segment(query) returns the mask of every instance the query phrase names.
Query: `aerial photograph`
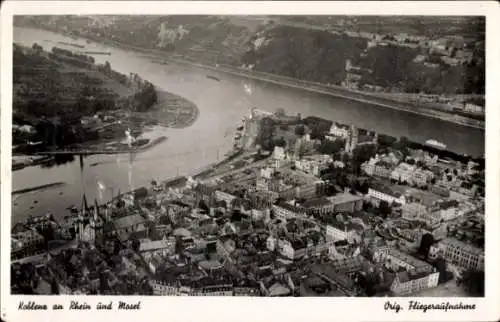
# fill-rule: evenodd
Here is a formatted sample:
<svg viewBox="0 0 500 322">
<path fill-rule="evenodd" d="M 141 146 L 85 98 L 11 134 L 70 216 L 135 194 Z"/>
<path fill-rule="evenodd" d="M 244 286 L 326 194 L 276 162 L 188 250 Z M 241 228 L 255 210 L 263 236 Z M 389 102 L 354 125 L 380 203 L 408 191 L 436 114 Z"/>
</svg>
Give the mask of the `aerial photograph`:
<svg viewBox="0 0 500 322">
<path fill-rule="evenodd" d="M 10 293 L 22 295 L 106 295 L 296 297 L 485 297 L 485 17 L 474 16 L 138 15 L 16 15 L 13 22 L 12 171 Z"/>
</svg>

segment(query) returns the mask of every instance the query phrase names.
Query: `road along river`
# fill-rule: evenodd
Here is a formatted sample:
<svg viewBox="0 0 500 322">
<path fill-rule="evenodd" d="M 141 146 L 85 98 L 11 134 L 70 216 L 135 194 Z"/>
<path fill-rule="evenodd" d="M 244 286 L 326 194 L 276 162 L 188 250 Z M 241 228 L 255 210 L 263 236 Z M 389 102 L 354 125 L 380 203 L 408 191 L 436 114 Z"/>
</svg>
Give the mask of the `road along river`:
<svg viewBox="0 0 500 322">
<path fill-rule="evenodd" d="M 290 114 L 314 115 L 395 136 L 405 136 L 417 142 L 423 142 L 431 138 L 445 143 L 451 151 L 477 156 L 484 154 L 484 130 L 472 128 L 418 115 L 374 105 L 259 81 L 175 63 L 158 64 L 143 54 L 92 42 L 88 45 L 84 39 L 75 40 L 62 35 L 43 30 L 14 27 L 14 41 L 27 46 L 37 43 L 49 50 L 54 46 L 75 50 L 75 48 L 57 42 L 85 44 L 85 52 L 110 52 L 111 55 L 92 55 L 98 63 L 109 61 L 113 69 L 125 74 L 136 73 L 155 84 L 158 88 L 184 97 L 197 105 L 200 112 L 197 122 L 189 128 L 180 129 L 155 127 L 154 134 L 167 136 L 167 140 L 137 155 L 129 167 L 128 156 L 95 155 L 85 158 L 82 169 L 77 157 L 74 162 L 50 168 L 30 167 L 13 172 L 13 191 L 62 181 L 67 185 L 16 195 L 12 203 L 13 223 L 30 215 L 35 215 L 50 211 L 58 218 L 67 214 L 66 206 L 80 204 L 84 191 L 90 201 L 100 197 L 108 199 L 119 191 L 124 192 L 129 190 L 129 171 L 134 188 L 146 185 L 153 179 L 166 179 L 180 174 L 186 175 L 215 161 L 230 149 L 233 131 L 237 122 L 253 107 L 271 111 L 281 108 Z M 107 189 L 99 193 L 96 185 L 99 180 Z M 244 83 L 252 89 L 251 94 L 246 93 Z M 216 80 L 206 76 L 213 76 L 221 81 Z"/>
</svg>

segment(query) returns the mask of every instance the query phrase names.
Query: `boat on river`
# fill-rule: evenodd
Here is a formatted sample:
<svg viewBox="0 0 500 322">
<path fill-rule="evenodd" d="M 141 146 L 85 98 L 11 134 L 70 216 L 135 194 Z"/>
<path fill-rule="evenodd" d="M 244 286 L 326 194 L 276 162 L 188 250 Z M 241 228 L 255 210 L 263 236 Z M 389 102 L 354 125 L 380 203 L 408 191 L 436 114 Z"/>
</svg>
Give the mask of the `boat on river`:
<svg viewBox="0 0 500 322">
<path fill-rule="evenodd" d="M 425 144 L 426 145 L 430 147 L 436 148 L 441 150 L 445 150 L 447 146 L 445 144 L 433 139 L 430 139 L 426 141 Z"/>
<path fill-rule="evenodd" d="M 220 79 L 216 77 L 211 75 L 207 75 L 207 78 L 220 82 L 221 80 Z"/>
<path fill-rule="evenodd" d="M 71 43 L 60 41 L 56 42 L 59 44 L 75 47 L 78 48 L 85 48 L 85 45 L 83 45 L 75 43 Z"/>
</svg>

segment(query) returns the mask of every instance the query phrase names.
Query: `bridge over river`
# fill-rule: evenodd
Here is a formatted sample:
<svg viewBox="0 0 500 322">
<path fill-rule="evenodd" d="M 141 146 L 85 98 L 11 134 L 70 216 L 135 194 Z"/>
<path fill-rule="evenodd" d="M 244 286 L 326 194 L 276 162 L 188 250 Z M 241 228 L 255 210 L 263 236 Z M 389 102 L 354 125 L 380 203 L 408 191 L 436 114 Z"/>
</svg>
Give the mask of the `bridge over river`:
<svg viewBox="0 0 500 322">
<path fill-rule="evenodd" d="M 137 153 L 143 151 L 142 149 L 122 149 L 104 150 L 82 149 L 63 149 L 65 150 L 49 151 L 44 151 L 31 153 L 27 154 L 21 153 L 13 153 L 13 156 L 21 156 L 28 155 L 32 156 L 37 155 L 43 156 L 60 155 L 90 155 L 105 154 L 109 155 L 122 154 Z"/>
</svg>

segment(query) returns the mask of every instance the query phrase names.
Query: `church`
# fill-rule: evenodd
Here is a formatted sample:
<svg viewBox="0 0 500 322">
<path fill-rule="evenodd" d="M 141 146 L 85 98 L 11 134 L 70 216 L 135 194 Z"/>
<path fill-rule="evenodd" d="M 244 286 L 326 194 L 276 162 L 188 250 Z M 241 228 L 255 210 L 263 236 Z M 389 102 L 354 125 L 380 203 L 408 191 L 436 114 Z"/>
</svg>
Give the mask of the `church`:
<svg viewBox="0 0 500 322">
<path fill-rule="evenodd" d="M 101 217 L 99 206 L 96 200 L 93 207 L 89 207 L 87 201 L 85 194 L 83 197 L 81 210 L 79 211 L 77 220 L 75 220 L 75 225 L 76 237 L 78 241 L 82 241 L 87 242 L 93 244 L 102 244 L 104 240 L 104 221 L 102 215 Z"/>
</svg>

